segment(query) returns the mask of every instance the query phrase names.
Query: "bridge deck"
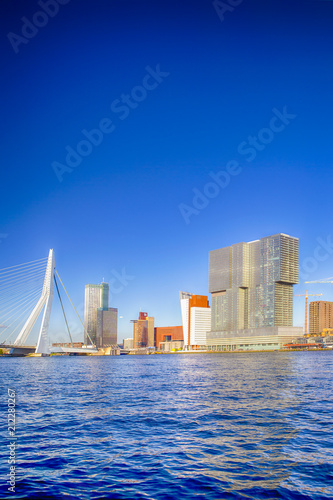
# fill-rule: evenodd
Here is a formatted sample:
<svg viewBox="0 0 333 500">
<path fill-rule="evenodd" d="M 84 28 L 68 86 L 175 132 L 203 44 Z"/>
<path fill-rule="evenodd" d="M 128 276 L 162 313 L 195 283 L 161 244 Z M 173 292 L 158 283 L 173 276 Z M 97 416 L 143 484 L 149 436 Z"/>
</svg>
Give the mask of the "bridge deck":
<svg viewBox="0 0 333 500">
<path fill-rule="evenodd" d="M 61 347 L 60 346 L 56 347 L 52 347 L 50 350 L 50 353 L 81 353 L 83 354 L 88 353 L 86 354 L 94 353 L 98 352 L 98 349 L 84 348 Z"/>
<path fill-rule="evenodd" d="M 50 354 L 55 353 L 73 353 L 90 354 L 98 352 L 98 349 L 86 348 L 59 347 L 53 347 L 49 350 Z M 0 344 L 0 348 L 10 349 L 14 349 L 18 352 L 22 353 L 27 352 L 27 354 L 35 351 L 36 347 L 35 345 L 33 346 L 22 345 L 4 344 Z"/>
<path fill-rule="evenodd" d="M 28 346 L 30 345 L 23 345 L 5 344 L 0 344 L 0 348 L 4 348 L 8 349 L 12 348 L 29 349 L 27 350 L 36 349 L 36 345 Z"/>
</svg>

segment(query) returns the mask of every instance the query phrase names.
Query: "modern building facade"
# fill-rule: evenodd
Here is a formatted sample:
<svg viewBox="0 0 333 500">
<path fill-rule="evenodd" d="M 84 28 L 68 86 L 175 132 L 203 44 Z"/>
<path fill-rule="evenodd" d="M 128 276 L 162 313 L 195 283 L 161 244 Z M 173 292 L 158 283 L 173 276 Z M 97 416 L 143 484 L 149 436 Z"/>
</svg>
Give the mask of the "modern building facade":
<svg viewBox="0 0 333 500">
<path fill-rule="evenodd" d="M 173 326 L 171 327 L 155 327 L 154 336 L 155 334 L 155 343 L 156 349 L 161 350 L 165 350 L 178 349 L 183 347 L 183 326 Z"/>
<path fill-rule="evenodd" d="M 333 328 L 333 302 L 321 301 L 311 301 L 309 307 L 309 331 L 310 335 L 318 335 L 322 333 L 324 329 L 329 329 Z"/>
<path fill-rule="evenodd" d="M 109 309 L 97 308 L 97 317 L 96 346 L 99 347 L 104 347 L 115 346 L 117 343 L 117 334 L 118 312 L 118 308 L 107 308 Z"/>
<path fill-rule="evenodd" d="M 158 351 L 159 350 L 161 352 L 180 351 L 184 350 L 183 349 L 183 341 L 179 341 L 175 340 L 176 341 L 170 341 L 160 342 Z"/>
<path fill-rule="evenodd" d="M 134 345 L 134 341 L 133 338 L 127 338 L 123 340 L 123 349 L 125 350 L 129 350 L 133 349 Z"/>
<path fill-rule="evenodd" d="M 147 312 L 140 312 L 138 320 L 133 320 L 134 326 L 133 333 L 133 337 L 134 349 L 137 349 L 149 347 L 155 347 L 154 330 L 154 317 L 149 317 Z"/>
<path fill-rule="evenodd" d="M 85 287 L 85 305 L 84 318 L 85 332 L 84 341 L 86 345 L 92 343 L 99 347 L 104 347 L 104 339 L 106 343 L 105 346 L 115 345 L 108 342 L 117 338 L 117 309 L 111 308 L 108 307 L 109 297 L 109 284 L 104 282 L 98 285 L 96 284 L 87 284 Z"/>
<path fill-rule="evenodd" d="M 217 350 L 250 349 L 275 349 L 297 337 L 302 336 L 302 329 L 293 327 L 293 285 L 298 283 L 298 257 L 299 239 L 281 233 L 247 243 L 241 243 L 209 252 L 209 291 L 211 295 L 211 307 L 212 311 L 210 331 L 207 335 L 207 346 L 211 349 Z"/>
<path fill-rule="evenodd" d="M 184 345 L 184 349 L 199 349 L 206 346 L 206 333 L 210 330 L 211 320 L 211 311 L 207 296 L 196 295 L 186 292 L 180 292 L 180 299 L 183 333 Z"/>
</svg>

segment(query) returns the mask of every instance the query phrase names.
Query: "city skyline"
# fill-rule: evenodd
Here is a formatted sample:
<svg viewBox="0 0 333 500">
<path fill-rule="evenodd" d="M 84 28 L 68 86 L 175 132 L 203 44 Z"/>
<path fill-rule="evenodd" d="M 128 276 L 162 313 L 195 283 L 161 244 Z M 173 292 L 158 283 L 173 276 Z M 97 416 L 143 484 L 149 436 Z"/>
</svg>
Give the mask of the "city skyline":
<svg viewBox="0 0 333 500">
<path fill-rule="evenodd" d="M 333 183 L 332 145 L 333 0 L 111 0 L 1 0 L 0 5 L 1 108 L 0 263 L 0 348 L 5 386 L 3 393 L 3 460 L 0 467 L 7 495 L 31 498 L 185 498 L 332 498 L 332 432 L 333 302 L 333 236 L 330 223 L 331 203 L 328 189 Z M 314 333 L 303 335 L 304 322 Z M 86 338 L 83 320 L 92 338 Z"/>
<path fill-rule="evenodd" d="M 216 305 L 214 301 L 220 299 L 220 289 L 231 287 L 226 293 L 231 293 L 234 287 L 244 292 L 244 288 L 250 287 L 246 301 L 243 296 L 242 304 L 249 303 L 249 313 L 236 314 L 240 329 L 247 325 L 251 327 L 288 326 L 304 326 L 293 324 L 293 312 L 296 296 L 292 291 L 282 289 L 288 287 L 292 288 L 297 285 L 298 277 L 298 259 L 299 239 L 282 233 L 265 237 L 249 242 L 234 243 L 229 247 L 209 251 L 209 271 L 207 275 L 207 288 L 211 296 L 210 300 L 214 305 L 212 309 L 216 310 Z M 75 342 L 85 339 L 85 344 L 91 344 L 85 333 L 88 332 L 92 341 L 101 347 L 101 342 L 105 335 L 103 324 L 105 318 L 105 325 L 115 325 L 114 329 L 116 337 L 112 337 L 112 342 L 108 340 L 108 345 L 116 343 L 118 324 L 118 308 L 109 307 L 109 284 L 104 280 L 99 284 L 85 284 L 85 301 L 84 314 L 85 332 L 79 325 L 78 320 L 74 326 L 80 330 L 71 333 Z M 262 294 L 262 298 L 271 311 L 270 315 L 261 318 L 257 317 L 251 304 L 254 299 L 253 292 L 259 283 L 269 285 L 269 280 L 275 276 L 279 306 L 273 305 L 274 299 L 270 298 L 272 291 Z M 190 305 L 201 314 L 198 304 L 210 307 L 207 296 L 193 294 L 185 292 L 179 292 L 180 298 L 180 309 L 181 323 L 186 322 L 187 309 Z M 233 262 L 233 270 L 230 275 L 213 272 L 214 269 L 219 270 L 223 262 L 227 263 L 228 259 Z M 58 338 L 54 337 L 51 320 L 51 333 L 52 341 L 68 341 L 68 335 L 64 328 L 57 332 Z M 268 266 L 262 277 L 258 267 L 260 259 L 265 261 Z M 225 316 L 224 323 L 228 330 L 233 330 L 233 319 Z M 220 329 L 216 325 L 216 312 L 212 318 L 212 331 Z M 189 333 L 185 327 L 184 345 L 187 345 Z M 158 328 L 170 328 L 171 321 L 166 325 L 162 325 L 157 323 Z M 310 312 L 310 304 L 314 305 L 317 301 L 312 299 L 308 306 L 308 316 Z M 202 342 L 201 336 L 203 331 L 202 324 L 198 339 Z M 276 257 L 281 260 L 277 268 L 275 261 Z M 234 302 L 233 293 L 231 297 L 226 297 L 229 301 Z M 140 308 L 139 319 L 148 313 L 142 313 Z M 56 300 L 53 308 L 60 307 Z M 127 336 L 118 339 L 119 344 Z M 206 320 L 198 318 L 199 323 Z M 191 299 L 193 303 L 185 305 Z M 36 335 L 38 325 L 38 321 L 35 328 Z M 193 331 L 193 340 L 197 336 Z M 261 245 L 265 246 L 260 250 Z"/>
<path fill-rule="evenodd" d="M 131 321 L 141 311 L 150 310 L 158 326 L 181 325 L 178 290 L 189 290 L 196 294 L 207 294 L 208 251 L 279 232 L 296 235 L 300 241 L 300 280 L 293 293 L 322 292 L 324 301 L 333 301 L 333 288 L 329 285 L 305 285 L 305 281 L 333 276 L 333 238 L 326 220 L 331 207 L 326 193 L 333 180 L 330 144 L 332 132 L 331 53 L 333 2 L 309 0 L 301 5 L 285 1 L 244 1 L 222 16 L 211 2 L 169 2 L 167 7 L 151 1 L 81 2 L 63 2 L 54 18 L 47 15 L 47 25 L 34 29 L 14 51 L 12 33 L 22 37 L 26 31 L 24 18 L 32 23 L 41 8 L 38 2 L 4 0 L 0 5 L 1 53 L 6 75 L 1 84 L 5 98 L 3 108 L 1 161 L 3 165 L 0 232 L 0 252 L 1 268 L 46 256 L 49 248 L 54 248 L 57 266 L 72 299 L 83 318 L 84 284 L 108 281 L 110 288 L 110 305 L 120 311 L 118 340 L 131 335 Z M 55 340 L 66 332 L 59 305 L 53 305 L 50 332 Z M 294 325 L 304 324 L 304 299 L 294 298 Z M 73 315 L 74 338 L 82 334 L 77 318 Z M 68 167 L 61 175 L 55 172 L 54 163 Z M 163 284 L 163 294 L 156 293 L 156 283 Z"/>
</svg>

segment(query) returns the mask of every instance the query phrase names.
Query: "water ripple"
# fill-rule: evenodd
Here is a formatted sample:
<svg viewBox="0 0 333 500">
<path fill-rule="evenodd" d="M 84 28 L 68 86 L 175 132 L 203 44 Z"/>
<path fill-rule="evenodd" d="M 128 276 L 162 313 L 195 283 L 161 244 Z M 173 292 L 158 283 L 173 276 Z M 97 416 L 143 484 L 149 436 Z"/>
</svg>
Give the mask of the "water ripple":
<svg viewBox="0 0 333 500">
<path fill-rule="evenodd" d="M 307 499 L 322 500 L 333 498 L 332 415 L 333 352 L 299 353 L 216 354 L 74 358 L 70 357 L 0 359 L 4 384 L 0 403 L 2 456 L 1 469 L 1 498 L 56 499 L 143 499 L 147 500 L 190 499 Z M 7 387 L 15 387 L 17 396 L 16 494 L 8 493 L 6 479 L 8 472 Z"/>
</svg>

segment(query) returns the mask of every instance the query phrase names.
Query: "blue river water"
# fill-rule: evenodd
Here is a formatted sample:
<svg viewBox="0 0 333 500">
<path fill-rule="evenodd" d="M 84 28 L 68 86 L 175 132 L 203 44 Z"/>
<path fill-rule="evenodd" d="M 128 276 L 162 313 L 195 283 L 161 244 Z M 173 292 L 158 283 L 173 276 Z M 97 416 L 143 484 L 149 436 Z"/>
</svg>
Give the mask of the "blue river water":
<svg viewBox="0 0 333 500">
<path fill-rule="evenodd" d="M 0 358 L 1 376 L 1 498 L 58 499 L 180 499 L 333 499 L 333 352 L 273 352 L 269 353 L 210 354 L 182 354 L 108 357 Z M 8 389 L 15 389 L 15 492 L 9 490 L 9 458 L 11 438 L 7 429 Z"/>
</svg>

